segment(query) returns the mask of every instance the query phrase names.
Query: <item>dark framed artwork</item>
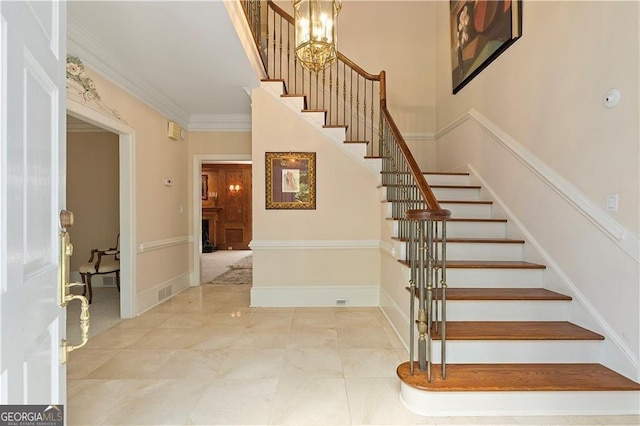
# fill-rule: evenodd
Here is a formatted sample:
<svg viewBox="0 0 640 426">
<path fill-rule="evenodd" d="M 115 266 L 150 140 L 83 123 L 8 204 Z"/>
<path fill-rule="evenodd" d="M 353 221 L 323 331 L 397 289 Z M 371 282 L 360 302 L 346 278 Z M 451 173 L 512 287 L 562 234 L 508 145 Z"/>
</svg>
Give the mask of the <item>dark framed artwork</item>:
<svg viewBox="0 0 640 426">
<path fill-rule="evenodd" d="M 265 157 L 266 185 L 266 209 L 316 209 L 316 203 L 316 152 L 266 152 Z"/>
<path fill-rule="evenodd" d="M 452 57 L 452 72 L 453 94 L 455 94 L 467 84 L 521 36 L 522 30 L 522 0 L 484 0 L 470 1 L 450 0 L 451 53 Z"/>
<path fill-rule="evenodd" d="M 206 174 L 202 174 L 201 193 L 201 199 L 203 200 L 207 200 L 208 198 L 208 175 Z"/>
</svg>

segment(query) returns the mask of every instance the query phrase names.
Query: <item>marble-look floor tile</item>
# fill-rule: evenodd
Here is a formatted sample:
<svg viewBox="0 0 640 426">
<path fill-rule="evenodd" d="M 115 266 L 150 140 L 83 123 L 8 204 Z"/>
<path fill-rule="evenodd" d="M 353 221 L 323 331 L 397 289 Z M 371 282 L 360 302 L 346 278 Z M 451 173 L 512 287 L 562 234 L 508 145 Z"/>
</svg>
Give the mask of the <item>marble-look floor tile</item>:
<svg viewBox="0 0 640 426">
<path fill-rule="evenodd" d="M 346 328 L 344 327 L 353 328 L 380 328 L 380 324 L 376 312 L 368 310 L 364 311 L 339 311 L 336 312 L 336 326 L 339 328 Z"/>
<path fill-rule="evenodd" d="M 83 379 L 81 380 L 68 380 L 67 387 L 67 425 L 74 425 L 89 426 L 103 424 L 111 414 L 129 401 L 142 388 L 156 382 L 156 380 L 101 380 Z"/>
<path fill-rule="evenodd" d="M 116 326 L 109 329 L 95 337 L 89 336 L 89 340 L 85 348 L 88 349 L 121 349 L 129 346 L 137 341 L 153 329 L 127 329 Z"/>
<path fill-rule="evenodd" d="M 196 404 L 204 392 L 208 384 L 205 380 L 158 380 L 154 382 L 141 387 L 123 404 L 113 411 L 111 415 L 107 417 L 105 424 L 122 425 L 182 425 L 186 423 Z"/>
<path fill-rule="evenodd" d="M 130 319 L 125 319 L 120 322 L 116 327 L 125 328 L 138 328 L 145 329 L 156 328 L 162 325 L 162 323 L 171 318 L 173 316 L 168 313 L 152 312 L 148 312 L 144 314 Z"/>
<path fill-rule="evenodd" d="M 403 348 L 405 347 L 399 336 L 397 334 L 391 327 L 383 327 L 382 329 L 388 338 L 393 348 Z"/>
<path fill-rule="evenodd" d="M 199 313 L 191 314 L 174 315 L 169 318 L 157 327 L 159 328 L 195 328 L 199 327 L 210 319 L 204 315 Z"/>
<path fill-rule="evenodd" d="M 288 334 L 288 341 L 287 348 L 334 348 L 338 347 L 338 343 L 337 330 L 332 328 L 323 329 L 319 328 L 293 328 Z"/>
<path fill-rule="evenodd" d="M 341 348 L 340 353 L 344 370 L 344 378 L 355 377 L 367 378 L 384 377 L 396 377 L 396 369 L 401 362 L 393 349 Z"/>
<path fill-rule="evenodd" d="M 640 415 L 632 415 L 630 416 L 516 416 L 515 419 L 518 425 L 537 426 L 548 425 L 561 426 L 568 425 L 579 425 L 583 426 L 592 425 L 633 425 L 635 426 L 640 425 Z"/>
<path fill-rule="evenodd" d="M 268 349 L 249 350 L 230 350 L 227 357 L 223 361 L 220 367 L 220 377 L 230 379 L 245 379 L 249 382 L 255 379 L 264 379 L 277 378 L 280 376 L 284 360 L 285 350 L 281 349 Z"/>
<path fill-rule="evenodd" d="M 184 329 L 166 328 L 151 329 L 144 335 L 128 346 L 128 349 L 185 349 L 196 345 L 210 338 L 211 336 L 211 331 L 201 327 L 191 329 L 186 333 Z"/>
<path fill-rule="evenodd" d="M 387 336 L 381 328 L 337 328 L 338 340 L 339 347 L 344 348 L 392 348 L 391 344 Z"/>
<path fill-rule="evenodd" d="M 343 377 L 343 367 L 340 353 L 337 349 L 327 348 L 309 348 L 305 349 L 287 349 L 285 353 L 284 363 L 282 368 L 281 377 L 302 377 L 306 378 L 321 377 Z"/>
<path fill-rule="evenodd" d="M 268 423 L 269 417 L 278 380 L 272 377 L 271 379 L 253 379 L 248 387 L 246 380 L 235 380 L 229 379 L 217 380 L 208 386 L 190 414 L 187 424 L 200 425 L 264 425 Z"/>
<path fill-rule="evenodd" d="M 161 367 L 173 356 L 175 351 L 171 350 L 125 350 L 120 351 L 89 374 L 86 377 L 93 379 L 119 379 L 146 378 L 148 379 L 157 378 Z"/>
<path fill-rule="evenodd" d="M 255 312 L 247 327 L 256 330 L 286 329 L 290 329 L 293 319 L 293 313 L 283 313 L 265 312 L 260 310 Z"/>
<path fill-rule="evenodd" d="M 340 378 L 280 378 L 276 391 L 268 424 L 285 425 L 331 425 L 335 426 L 351 424 L 347 397 L 345 387 L 344 379 Z"/>
<path fill-rule="evenodd" d="M 194 379 L 213 380 L 221 377 L 221 370 L 223 363 L 229 355 L 229 350 L 218 350 L 210 349 L 208 350 L 176 350 L 172 355 L 159 369 L 156 375 L 157 378 L 170 379 Z"/>
<path fill-rule="evenodd" d="M 243 326 L 247 326 L 250 322 L 254 312 L 250 310 L 239 309 L 231 312 L 222 312 L 206 314 L 207 321 L 204 325 L 207 327 L 217 328 L 215 327 Z"/>
<path fill-rule="evenodd" d="M 271 329 L 258 330 L 254 329 L 248 329 L 238 335 L 232 347 L 235 349 L 249 349 L 272 348 L 286 348 L 289 341 L 289 328 L 275 328 Z"/>
<path fill-rule="evenodd" d="M 517 424 L 515 417 L 503 416 L 505 417 L 495 417 L 485 416 L 481 417 L 475 416 L 446 416 L 441 417 L 433 417 L 434 425 L 483 425 L 487 426 L 508 425 L 512 426 Z"/>
<path fill-rule="evenodd" d="M 359 425 L 434 425 L 434 420 L 430 417 L 424 417 L 413 413 L 404 407 L 399 399 L 399 382 L 397 378 L 345 378 L 352 425 Z"/>
<path fill-rule="evenodd" d="M 69 357 L 67 368 L 67 378 L 72 379 L 76 379 L 85 377 L 108 361 L 121 351 L 120 350 L 102 349 L 86 349 L 74 351 Z"/>
<path fill-rule="evenodd" d="M 304 329 L 311 328 L 335 328 L 337 325 L 335 311 L 330 308 L 320 308 L 323 309 L 328 309 L 330 310 L 315 312 L 296 312 L 293 317 L 292 329 L 300 328 Z"/>
</svg>

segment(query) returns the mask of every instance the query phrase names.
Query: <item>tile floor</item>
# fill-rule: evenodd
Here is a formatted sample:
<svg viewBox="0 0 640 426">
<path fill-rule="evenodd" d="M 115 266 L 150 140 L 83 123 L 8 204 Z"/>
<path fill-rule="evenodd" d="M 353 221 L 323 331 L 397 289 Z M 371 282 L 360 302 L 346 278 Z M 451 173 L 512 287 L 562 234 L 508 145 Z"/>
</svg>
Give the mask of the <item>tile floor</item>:
<svg viewBox="0 0 640 426">
<path fill-rule="evenodd" d="M 249 308 L 250 285 L 203 285 L 185 290 L 171 299 L 134 319 L 125 320 L 91 339 L 87 346 L 72 354 L 68 369 L 68 425 L 212 425 L 216 424 L 237 425 L 407 425 L 411 424 L 450 425 L 456 424 L 567 425 L 639 424 L 640 416 L 592 417 L 421 417 L 406 410 L 398 400 L 399 383 L 395 375 L 396 366 L 408 357 L 379 308 Z"/>
</svg>

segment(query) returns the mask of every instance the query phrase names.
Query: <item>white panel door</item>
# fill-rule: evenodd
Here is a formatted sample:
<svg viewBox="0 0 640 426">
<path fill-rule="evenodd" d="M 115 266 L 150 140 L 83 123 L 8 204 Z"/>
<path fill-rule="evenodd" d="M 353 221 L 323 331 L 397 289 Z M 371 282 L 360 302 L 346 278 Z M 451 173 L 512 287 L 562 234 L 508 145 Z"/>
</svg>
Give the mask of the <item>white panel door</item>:
<svg viewBox="0 0 640 426">
<path fill-rule="evenodd" d="M 66 397 L 66 371 L 60 363 L 60 344 L 65 335 L 66 312 L 60 305 L 57 288 L 59 272 L 58 213 L 64 206 L 65 169 L 66 25 L 66 3 L 56 1 L 0 1 L 0 60 L 0 73 L 2 96 L 0 135 L 2 139 L 0 185 L 1 239 L 0 252 L 0 332 L 1 346 L 0 361 L 1 387 L 0 404 L 64 404 Z"/>
</svg>

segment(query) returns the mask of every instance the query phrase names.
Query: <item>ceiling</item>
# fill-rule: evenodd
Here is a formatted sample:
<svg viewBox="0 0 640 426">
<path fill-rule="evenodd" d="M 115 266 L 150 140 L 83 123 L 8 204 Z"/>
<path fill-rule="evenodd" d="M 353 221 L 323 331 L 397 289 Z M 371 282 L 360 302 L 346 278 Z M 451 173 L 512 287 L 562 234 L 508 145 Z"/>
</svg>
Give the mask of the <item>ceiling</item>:
<svg viewBox="0 0 640 426">
<path fill-rule="evenodd" d="M 251 66 L 223 1 L 218 0 L 200 1 L 91 1 L 68 1 L 68 53 L 81 59 L 86 65 L 189 130 L 250 130 L 250 89 L 258 86 L 259 81 Z"/>
</svg>

